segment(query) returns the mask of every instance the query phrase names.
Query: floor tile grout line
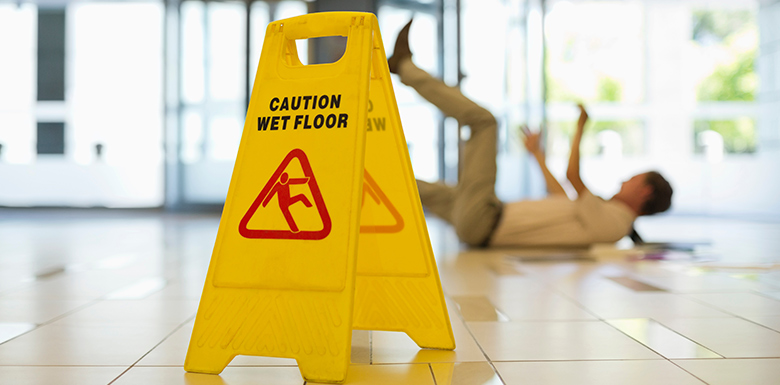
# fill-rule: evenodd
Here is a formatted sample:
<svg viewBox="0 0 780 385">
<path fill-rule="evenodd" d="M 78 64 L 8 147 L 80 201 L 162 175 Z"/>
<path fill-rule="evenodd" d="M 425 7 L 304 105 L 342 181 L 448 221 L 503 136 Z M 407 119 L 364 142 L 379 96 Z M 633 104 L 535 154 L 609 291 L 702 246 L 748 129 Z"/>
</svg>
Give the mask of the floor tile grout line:
<svg viewBox="0 0 780 385">
<path fill-rule="evenodd" d="M 655 350 L 632 337 L 608 322 L 604 318 L 588 309 L 581 303 L 563 291 L 553 286 L 553 290 L 557 292 L 565 298 L 571 301 L 576 305 L 588 313 L 594 316 L 603 323 L 615 329 L 641 345 L 644 346 L 656 354 L 663 359 L 682 370 L 703 383 L 707 385 L 707 382 L 698 377 L 676 364 L 675 362 L 661 354 Z M 675 331 L 662 324 L 664 327 L 676 333 L 678 332 Z M 707 348 L 708 349 L 716 354 L 721 355 L 711 349 Z M 695 343 L 695 341 L 688 339 L 689 340 Z M 697 344 L 703 346 L 705 345 Z"/>
<path fill-rule="evenodd" d="M 474 335 L 469 326 L 467 321 L 463 317 L 458 308 L 457 315 L 461 321 L 471 337 L 480 350 L 483 355 L 503 384 L 507 384 L 506 383 L 501 375 L 490 358 L 487 354 L 482 346 Z M 451 296 L 446 297 L 457 304 L 457 302 L 453 300 Z"/>
<path fill-rule="evenodd" d="M 569 301 L 577 307 L 581 309 L 595 318 L 603 322 L 604 321 L 600 316 L 589 309 L 568 294 L 551 283 L 545 282 L 544 287 L 555 293 L 559 294 L 561 296 L 565 299 Z M 532 275 L 537 274 L 535 273 L 531 273 Z"/>
<path fill-rule="evenodd" d="M 616 329 L 633 340 L 657 354 L 664 359 L 703 383 L 708 384 L 707 382 L 685 369 L 671 359 L 664 356 L 653 349 L 630 336 L 610 324 L 605 319 L 589 310 L 585 306 L 565 292 L 551 285 L 545 285 L 549 287 L 552 286 L 552 289 L 574 303 L 579 307 L 603 322 Z M 667 291 L 668 293 L 681 296 L 708 307 L 725 313 L 740 319 L 753 323 L 771 330 L 777 332 L 776 330 L 767 327 L 756 323 L 752 321 L 728 311 L 704 302 L 694 297 L 687 295 L 687 293 L 677 293 L 673 291 Z M 722 357 L 721 359 L 729 359 L 702 344 L 698 343 L 670 328 L 659 321 L 654 320 L 668 329 L 697 344 L 704 347 Z"/>
<path fill-rule="evenodd" d="M 671 360 L 670 361 L 673 365 L 677 367 L 683 371 L 689 374 L 700 381 L 705 384 L 709 384 L 708 382 L 703 379 L 699 377 L 693 373 L 687 370 L 675 362 Z"/>
<path fill-rule="evenodd" d="M 695 297 L 689 297 L 688 295 L 684 295 L 684 297 L 689 299 L 692 301 L 700 304 L 714 309 L 722 312 L 731 316 L 735 318 L 740 319 L 761 327 L 767 329 L 776 333 L 780 333 L 780 331 L 751 320 L 745 317 L 732 312 L 727 310 L 708 303 L 699 299 Z"/>
<path fill-rule="evenodd" d="M 1 298 L 7 295 L 15 292 L 27 287 L 31 287 L 35 285 L 35 282 L 36 281 L 32 280 L 28 282 L 23 282 L 17 286 L 10 287 L 3 290 L 0 290 L 0 298 Z"/>
<path fill-rule="evenodd" d="M 4 296 L 7 294 L 22 290 L 23 289 L 29 287 L 33 287 L 37 284 L 47 282 L 52 282 L 65 277 L 65 275 L 61 275 L 59 274 L 67 272 L 67 264 L 65 267 L 62 271 L 57 274 L 44 277 L 40 278 L 37 275 L 29 276 L 29 279 L 22 280 L 19 285 L 9 288 L 0 291 L 0 297 Z M 38 271 L 42 271 L 39 268 Z"/>
<path fill-rule="evenodd" d="M 14 340 L 31 332 L 40 328 L 41 325 L 35 324 L 35 327 L 31 328 L 31 329 L 17 335 L 4 341 L 0 342 L 0 346 Z"/>
<path fill-rule="evenodd" d="M 492 362 L 503 363 L 524 362 L 522 363 L 545 362 L 606 362 L 629 361 L 663 361 L 668 359 L 662 358 L 595 358 L 593 359 L 509 359 L 493 360 Z M 0 364 L 0 367 L 50 367 L 67 368 L 71 367 L 82 368 L 98 368 L 125 367 L 128 365 L 115 365 L 97 364 L 89 365 L 81 364 L 77 365 L 57 364 Z M 484 361 L 470 361 L 452 362 L 442 361 L 440 362 L 392 362 L 375 364 L 372 366 L 387 366 L 410 365 L 433 364 L 445 364 L 449 363 L 456 364 L 463 363 L 478 364 Z M 230 367 L 256 368 L 297 368 L 297 365 L 269 364 L 264 365 L 262 364 L 253 365 L 249 364 L 231 364 Z M 780 360 L 780 357 L 735 357 L 726 359 L 732 361 L 763 360 Z M 134 367 L 153 368 L 182 367 L 178 364 L 135 364 Z M 716 361 L 725 360 L 722 358 L 684 358 L 672 360 L 676 361 Z M 368 366 L 367 364 L 355 364 L 362 365 Z"/>
<path fill-rule="evenodd" d="M 468 296 L 464 296 L 460 295 L 458 296 L 451 296 L 450 299 L 458 305 L 459 309 L 462 308 L 461 302 L 457 298 L 463 299 L 468 298 L 470 299 L 475 298 L 484 299 L 491 306 L 498 317 L 496 321 L 490 320 L 478 320 L 466 321 L 469 322 L 507 322 L 500 319 L 502 317 L 506 318 L 507 320 L 511 320 L 511 318 L 495 304 L 493 302 L 488 295 Z"/>
<path fill-rule="evenodd" d="M 780 356 L 776 357 L 737 357 L 723 358 L 730 361 L 747 360 L 780 360 Z M 717 358 L 689 358 L 687 359 L 675 359 L 678 361 L 691 361 L 702 360 L 700 361 L 707 360 L 721 360 Z"/>
<path fill-rule="evenodd" d="M 51 365 L 47 365 L 39 364 L 41 365 L 31 364 L 14 364 L 8 365 L 4 364 L 0 364 L 0 367 L 58 367 L 62 368 L 69 367 L 88 367 L 86 368 L 95 367 L 124 367 L 127 365 L 104 365 L 106 364 L 100 365 L 101 364 L 95 365 L 69 365 L 61 364 Z"/>
<path fill-rule="evenodd" d="M 90 301 L 85 304 L 73 309 L 53 318 L 39 324 L 35 324 L 35 327 L 25 332 L 20 334 L 0 343 L 2 345 L 41 328 L 41 327 L 49 325 L 59 320 L 93 305 L 101 301 L 101 299 L 95 299 Z"/>
<path fill-rule="evenodd" d="M 603 320 L 604 323 L 616 330 L 622 334 L 628 337 L 632 340 L 641 345 L 646 347 L 648 349 L 657 354 L 664 359 L 672 363 L 672 358 L 666 357 L 661 353 L 650 346 L 636 339 L 610 323 L 606 320 Z M 700 346 L 704 347 L 725 359 L 725 357 L 701 344 L 697 343 L 669 328 L 666 325 L 660 324 L 669 330 L 679 335 Z M 648 317 L 647 319 L 659 322 L 653 319 Z"/>
<path fill-rule="evenodd" d="M 704 384 L 708 384 L 707 382 L 687 370 L 683 368 L 672 360 L 666 357 L 648 346 L 644 344 L 612 325 L 599 315 L 593 312 L 568 294 L 557 288 L 551 285 L 545 285 L 548 286 L 552 286 L 552 289 L 557 292 L 565 298 L 572 302 L 577 306 L 595 317 L 602 322 L 617 330 L 623 334 L 657 354 L 662 358 L 676 367 L 700 381 Z M 681 334 L 657 321 L 656 321 L 668 329 L 682 336 Z M 711 349 L 707 348 L 717 354 L 725 359 L 723 356 Z M 695 343 L 696 342 L 684 336 L 683 337 Z M 706 346 L 697 343 L 697 345 L 703 346 L 706 348 Z M 674 294 L 676 293 L 670 292 L 668 292 Z"/>
<path fill-rule="evenodd" d="M 280 368 L 284 367 L 291 368 L 297 368 L 299 365 L 287 364 L 289 365 L 279 364 L 258 364 L 254 365 L 250 364 L 229 364 L 229 367 L 235 368 L 238 367 L 246 367 L 269 368 Z M 134 367 L 182 367 L 182 364 L 135 364 Z"/>
<path fill-rule="evenodd" d="M 43 326 L 51 324 L 80 311 L 104 301 L 101 297 L 92 300 L 85 304 L 63 314 L 59 316 L 53 318 L 41 324 L 40 326 Z"/>
<path fill-rule="evenodd" d="M 564 297 L 572 302 L 577 306 L 598 319 L 600 321 L 616 329 L 620 332 L 654 352 L 665 359 L 671 360 L 653 349 L 618 329 L 609 323 L 608 319 L 604 318 L 588 309 L 585 305 L 576 300 L 566 293 L 558 289 L 553 286 L 552 289 Z M 669 330 L 698 345 L 703 347 L 711 351 L 726 360 L 727 358 L 714 350 L 698 342 L 693 340 L 671 328 L 661 322 L 650 317 L 638 317 L 641 318 L 645 318 L 654 320 Z M 693 301 L 715 310 L 722 311 L 726 314 L 741 318 L 735 314 L 727 312 L 698 300 Z M 666 291 L 670 294 L 693 300 L 695 298 L 690 298 L 684 293 L 676 293 L 672 291 Z"/>
<path fill-rule="evenodd" d="M 647 345 L 635 339 L 621 330 L 617 328 L 611 324 L 604 318 L 590 310 L 577 300 L 572 297 L 567 293 L 561 290 L 553 285 L 549 283 L 545 283 L 545 287 L 551 290 L 552 292 L 556 292 L 564 298 L 571 302 L 576 306 L 592 316 L 602 323 L 606 324 L 614 329 L 630 338 L 632 340 L 658 355 L 660 357 L 657 361 L 665 360 L 669 362 L 703 383 L 707 384 L 706 382 L 681 367 L 669 358 L 666 357 L 654 349 Z M 663 326 L 672 331 L 682 336 L 682 335 L 664 325 Z M 683 337 L 695 343 L 697 342 L 691 340 L 684 336 Z M 539 275 L 533 272 L 529 275 Z M 495 367 L 491 360 L 491 366 Z M 585 361 L 593 361 L 591 360 L 582 360 Z M 541 362 L 548 362 L 546 361 L 538 361 Z M 646 317 L 650 320 L 652 318 Z M 700 344 L 699 344 L 696 345 L 705 346 Z M 599 359 L 594 361 L 600 361 Z M 502 362 L 501 360 L 496 362 Z M 497 369 L 495 373 L 498 373 Z"/>
<path fill-rule="evenodd" d="M 751 292 L 754 294 L 758 295 L 763 298 L 780 302 L 780 299 L 773 297 L 775 296 L 767 295 L 769 294 L 765 291 L 760 291 L 755 289 Z"/>
<path fill-rule="evenodd" d="M 570 302 L 577 307 L 594 317 L 598 321 L 603 324 L 605 324 L 617 330 L 621 333 L 628 336 L 632 340 L 647 348 L 656 354 L 663 359 L 669 361 L 668 359 L 648 346 L 643 344 L 632 337 L 621 331 L 610 324 L 603 318 L 598 314 L 592 311 L 586 307 L 581 302 L 577 300 L 567 293 L 562 290 L 551 283 L 545 281 L 544 287 L 555 293 L 559 294 L 562 297 Z M 530 275 L 535 276 L 538 278 L 540 274 L 532 271 Z"/>
<path fill-rule="evenodd" d="M 648 317 L 648 319 L 651 319 L 670 331 L 695 344 L 707 349 L 720 357 L 719 359 L 727 359 L 727 357 L 717 352 L 712 348 L 706 346 L 702 343 L 697 342 L 674 329 L 666 325 L 662 322 L 653 318 Z"/>
<path fill-rule="evenodd" d="M 669 360 L 659 355 L 659 358 L 596 358 L 588 359 L 584 358 L 578 359 L 521 359 L 499 360 L 495 360 L 494 362 L 504 363 L 519 362 L 537 363 L 544 362 L 607 362 L 630 361 L 667 361 Z M 713 358 L 711 359 L 700 359 L 703 360 L 718 360 Z"/>
<path fill-rule="evenodd" d="M 134 362 L 115 378 L 106 385 L 111 385 L 139 363 L 143 359 L 172 335 L 183 327 L 188 323 L 194 319 L 196 315 L 194 314 L 188 318 L 173 330 L 169 333 L 160 341 L 156 344 L 148 351 L 142 355 L 139 359 Z"/>
<path fill-rule="evenodd" d="M 597 317 L 598 320 L 621 333 L 637 343 L 645 347 L 649 350 L 653 352 L 663 359 L 669 362 L 678 367 L 671 359 L 665 356 L 651 347 L 645 344 L 629 335 L 610 323 L 609 323 L 607 319 L 603 318 L 599 315 L 592 312 L 588 309 L 582 304 L 569 296 L 565 293 L 561 292 L 561 295 L 563 295 L 570 300 L 576 303 L 579 307 L 583 309 L 589 313 Z M 671 331 L 696 344 L 704 347 L 725 359 L 722 355 L 707 347 L 692 340 L 654 319 L 649 317 L 643 317 L 645 318 L 653 320 L 657 322 Z"/>
</svg>

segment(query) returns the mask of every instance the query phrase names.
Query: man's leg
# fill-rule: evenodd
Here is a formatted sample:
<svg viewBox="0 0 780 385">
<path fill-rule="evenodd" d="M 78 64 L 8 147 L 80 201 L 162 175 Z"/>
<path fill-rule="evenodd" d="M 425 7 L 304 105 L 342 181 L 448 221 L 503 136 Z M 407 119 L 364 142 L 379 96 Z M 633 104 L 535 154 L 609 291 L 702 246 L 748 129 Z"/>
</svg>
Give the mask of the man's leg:
<svg viewBox="0 0 780 385">
<path fill-rule="evenodd" d="M 403 83 L 414 88 L 418 93 L 441 110 L 444 114 L 456 118 L 460 125 L 471 126 L 471 136 L 465 145 L 458 185 L 455 187 L 450 219 L 443 218 L 453 224 L 461 241 L 473 246 L 483 245 L 492 232 L 501 213 L 501 203 L 495 195 L 497 140 L 496 134 L 497 124 L 491 113 L 462 95 L 458 89 L 450 87 L 415 66 L 410 58 L 398 62 L 398 73 Z"/>
<path fill-rule="evenodd" d="M 416 180 L 417 184 L 418 190 L 422 204 L 435 215 L 453 225 L 452 215 L 455 198 L 455 189 L 442 183 L 429 183 L 424 181 Z"/>
</svg>

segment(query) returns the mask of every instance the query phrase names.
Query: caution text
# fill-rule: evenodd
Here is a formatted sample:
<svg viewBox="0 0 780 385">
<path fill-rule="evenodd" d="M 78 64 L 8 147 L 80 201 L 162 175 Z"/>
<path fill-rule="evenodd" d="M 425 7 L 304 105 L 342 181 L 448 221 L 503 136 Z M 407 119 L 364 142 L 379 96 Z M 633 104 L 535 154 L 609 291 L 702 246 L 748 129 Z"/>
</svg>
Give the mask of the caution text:
<svg viewBox="0 0 780 385">
<path fill-rule="evenodd" d="M 293 115 L 269 116 L 258 116 L 257 121 L 257 130 L 262 131 L 319 129 L 348 128 L 348 114 L 326 111 L 321 113 L 316 113 Z M 285 111 L 312 110 L 328 110 L 339 109 L 342 95 L 316 95 L 273 97 L 269 103 L 269 109 L 273 112 L 283 113 Z"/>
</svg>

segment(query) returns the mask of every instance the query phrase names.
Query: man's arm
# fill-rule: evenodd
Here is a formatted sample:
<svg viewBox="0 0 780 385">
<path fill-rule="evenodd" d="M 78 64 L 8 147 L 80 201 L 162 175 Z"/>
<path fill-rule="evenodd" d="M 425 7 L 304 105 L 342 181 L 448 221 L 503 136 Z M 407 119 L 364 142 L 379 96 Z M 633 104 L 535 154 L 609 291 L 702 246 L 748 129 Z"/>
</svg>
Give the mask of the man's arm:
<svg viewBox="0 0 780 385">
<path fill-rule="evenodd" d="M 567 172 L 567 178 L 579 195 L 588 190 L 587 189 L 580 176 L 580 144 L 585 125 L 588 119 L 588 115 L 582 104 L 578 105 L 580 110 L 580 114 L 577 125 L 577 128 L 572 140 L 570 155 Z"/>
<path fill-rule="evenodd" d="M 540 145 L 541 132 L 532 133 L 527 126 L 523 126 L 521 129 L 524 136 L 524 143 L 526 148 L 535 158 L 544 176 L 548 193 L 551 195 L 556 195 L 561 194 L 566 195 L 565 191 L 546 166 L 546 159 Z"/>
</svg>

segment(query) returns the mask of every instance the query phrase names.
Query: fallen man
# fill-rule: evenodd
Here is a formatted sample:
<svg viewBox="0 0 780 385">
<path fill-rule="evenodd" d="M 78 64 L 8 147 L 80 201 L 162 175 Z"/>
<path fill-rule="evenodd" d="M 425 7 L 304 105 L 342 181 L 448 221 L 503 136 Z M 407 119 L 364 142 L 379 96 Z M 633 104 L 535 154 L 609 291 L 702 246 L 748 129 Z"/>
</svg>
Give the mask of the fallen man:
<svg viewBox="0 0 780 385">
<path fill-rule="evenodd" d="M 567 178 L 578 194 L 576 200 L 569 199 L 560 184 L 547 169 L 543 152 L 539 142 L 540 134 L 524 129 L 526 149 L 535 156 L 545 178 L 549 196 L 541 200 L 526 200 L 503 203 L 495 195 L 497 143 L 497 123 L 491 113 L 462 95 L 458 89 L 450 87 L 414 65 L 408 43 L 410 21 L 398 35 L 393 56 L 388 59 L 389 71 L 399 75 L 402 83 L 415 89 L 418 93 L 448 116 L 454 117 L 460 125 L 471 127 L 471 136 L 465 144 L 459 183 L 455 186 L 417 181 L 422 204 L 432 213 L 453 225 L 460 240 L 468 245 L 477 247 L 494 246 L 586 246 L 596 243 L 615 242 L 630 233 L 635 219 L 639 216 L 656 214 L 667 210 L 671 204 L 672 188 L 660 174 L 654 171 L 638 174 L 622 184 L 620 191 L 608 200 L 594 196 L 581 181 L 579 169 L 579 150 L 581 138 L 588 115 L 583 106 L 573 139 L 567 174 Z"/>
</svg>

